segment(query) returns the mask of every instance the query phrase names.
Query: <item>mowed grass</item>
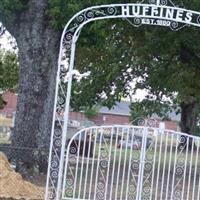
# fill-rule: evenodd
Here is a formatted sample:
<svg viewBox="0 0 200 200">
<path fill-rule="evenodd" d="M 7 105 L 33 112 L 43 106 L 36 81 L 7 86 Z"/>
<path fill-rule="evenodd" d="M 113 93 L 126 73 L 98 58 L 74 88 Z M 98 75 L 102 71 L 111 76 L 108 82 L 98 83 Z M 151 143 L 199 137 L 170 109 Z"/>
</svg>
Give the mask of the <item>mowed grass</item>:
<svg viewBox="0 0 200 200">
<path fill-rule="evenodd" d="M 172 141 L 169 137 L 167 140 L 158 138 L 157 141 L 157 145 L 155 140 L 144 152 L 145 156 L 144 155 L 144 160 L 145 162 L 154 164 L 156 166 L 160 165 L 160 167 L 170 167 L 172 168 L 175 164 L 179 164 L 188 166 L 191 164 L 193 168 L 197 165 L 200 166 L 200 148 L 198 147 L 199 143 L 194 145 L 193 150 L 192 149 L 188 149 L 188 151 L 178 149 L 178 145 L 179 143 L 175 140 Z M 99 158 L 97 157 L 103 152 L 106 156 L 110 162 L 115 162 L 126 163 L 135 161 L 136 162 L 141 160 L 141 157 L 142 149 L 131 149 L 127 147 L 120 148 L 116 146 L 116 142 L 114 141 L 111 146 L 109 141 L 105 142 L 107 143 L 98 143 L 96 144 L 95 153 L 95 158 Z"/>
<path fill-rule="evenodd" d="M 8 132 L 0 132 L 0 144 L 10 144 L 11 142 L 10 137 L 10 133 Z"/>
<path fill-rule="evenodd" d="M 198 191 L 198 185 L 192 186 L 194 179 L 196 162 L 197 164 L 197 168 L 196 179 L 199 177 L 200 161 L 197 151 L 189 152 L 181 151 L 179 152 L 175 147 L 171 148 L 165 148 L 165 145 L 163 146 L 158 145 L 156 149 L 153 147 L 145 150 L 146 154 L 144 158 L 145 162 L 140 162 L 141 149 L 136 149 L 116 148 L 115 144 L 105 143 L 101 144 L 97 143 L 95 150 L 94 161 L 92 158 L 88 159 L 83 157 L 79 157 L 78 162 L 72 164 L 72 172 L 76 178 L 77 177 L 75 189 L 75 197 L 88 197 L 89 193 L 93 196 L 98 195 L 94 192 L 100 180 L 101 181 L 107 181 L 107 194 L 103 194 L 110 198 L 111 195 L 115 199 L 120 199 L 121 195 L 126 200 L 126 192 L 129 188 L 130 183 L 135 189 L 137 188 L 140 165 L 144 163 L 144 170 L 143 187 L 145 187 L 145 180 L 149 180 L 149 186 L 153 182 L 152 190 L 155 191 L 151 194 L 154 195 L 157 189 L 157 197 L 158 199 L 163 192 L 163 196 L 170 195 L 172 190 L 171 186 L 172 186 L 173 175 L 179 165 L 181 164 L 185 170 L 179 175 L 175 174 L 174 185 L 175 188 L 183 186 L 183 177 L 185 172 L 185 181 L 186 193 L 188 188 L 189 187 L 190 195 L 192 194 L 193 187 Z M 107 161 L 107 164 L 105 168 L 101 166 L 101 161 Z M 168 182 L 169 195 L 166 193 L 167 183 Z M 185 193 L 183 197 L 188 196 Z M 146 164 L 150 164 L 146 168 Z M 136 194 L 134 191 L 132 195 Z M 189 175 L 190 173 L 191 181 Z M 191 185 L 189 185 L 189 180 Z M 195 182 L 198 183 L 198 180 Z"/>
<path fill-rule="evenodd" d="M 83 197 L 83 199 L 87 198 L 90 193 L 95 200 L 97 194 L 93 191 L 98 187 L 98 183 L 106 183 L 107 193 L 105 193 L 105 189 L 103 189 L 104 193 L 101 194 L 108 199 L 119 199 L 127 199 L 127 191 L 131 192 L 132 198 L 136 193 L 135 191 L 138 186 L 138 177 L 142 167 L 144 169 L 142 190 L 146 192 L 145 186 L 151 187 L 152 194 L 152 199 L 159 199 L 162 195 L 162 198 L 171 199 L 171 195 L 175 198 L 176 191 L 186 186 L 183 194 L 185 199 L 191 199 L 193 190 L 194 189 L 196 193 L 198 192 L 200 165 L 199 141 L 193 141 L 193 148 L 187 151 L 179 149 L 180 138 L 175 135 L 153 135 L 150 143 L 143 149 L 140 147 L 132 149 L 128 148 L 125 144 L 123 147 L 119 147 L 119 140 L 116 138 L 106 138 L 93 144 L 92 157 L 83 157 L 75 155 L 75 160 L 71 164 L 71 172 L 72 176 L 77 178 L 76 183 L 73 187 L 76 197 Z M 81 147 L 84 152 L 84 145 Z M 130 189 L 130 184 L 134 188 Z M 81 187 L 85 184 L 85 188 Z"/>
</svg>

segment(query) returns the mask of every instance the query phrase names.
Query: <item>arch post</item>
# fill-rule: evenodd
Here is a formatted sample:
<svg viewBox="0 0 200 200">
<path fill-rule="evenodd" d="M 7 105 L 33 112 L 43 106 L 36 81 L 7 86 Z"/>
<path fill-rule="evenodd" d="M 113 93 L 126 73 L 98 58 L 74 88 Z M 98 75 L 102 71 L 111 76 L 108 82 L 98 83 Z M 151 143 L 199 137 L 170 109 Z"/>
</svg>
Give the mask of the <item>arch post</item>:
<svg viewBox="0 0 200 200">
<path fill-rule="evenodd" d="M 60 166 L 59 170 L 58 179 L 58 183 L 56 196 L 56 200 L 60 200 L 61 199 L 62 187 L 63 175 L 64 165 L 65 151 L 67 140 L 67 131 L 69 118 L 70 100 L 71 96 L 72 80 L 74 64 L 75 57 L 76 41 L 78 40 L 74 39 L 72 40 L 71 55 L 70 64 L 69 68 L 69 72 L 68 76 L 69 76 L 67 88 L 67 93 L 65 106 L 64 117 L 64 124 L 63 126 L 62 137 L 61 152 L 59 166 Z M 73 37 L 76 38 L 76 37 L 77 36 Z"/>
</svg>

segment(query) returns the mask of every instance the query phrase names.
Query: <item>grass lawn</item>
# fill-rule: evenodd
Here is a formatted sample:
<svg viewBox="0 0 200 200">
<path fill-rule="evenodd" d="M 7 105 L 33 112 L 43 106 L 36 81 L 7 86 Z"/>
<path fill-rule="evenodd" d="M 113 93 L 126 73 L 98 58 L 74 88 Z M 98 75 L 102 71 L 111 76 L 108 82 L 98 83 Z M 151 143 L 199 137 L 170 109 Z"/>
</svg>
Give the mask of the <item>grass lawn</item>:
<svg viewBox="0 0 200 200">
<path fill-rule="evenodd" d="M 162 138 L 158 137 L 146 150 L 145 153 L 144 162 L 140 162 L 141 154 L 141 149 L 132 149 L 124 147 L 122 148 L 117 148 L 116 144 L 117 144 L 116 140 L 112 141 L 112 145 L 109 140 L 96 143 L 94 153 L 95 151 L 94 160 L 81 157 L 75 159 L 71 164 L 70 172 L 73 177 L 77 177 L 75 186 L 71 189 L 74 190 L 75 197 L 80 198 L 78 197 L 86 198 L 91 194 L 95 200 L 95 189 L 99 187 L 98 184 L 107 182 L 107 193 L 105 194 L 105 188 L 102 190 L 108 199 L 112 196 L 112 199 L 120 199 L 120 195 L 125 200 L 128 191 L 132 196 L 136 195 L 140 165 L 144 164 L 143 179 L 142 185 L 143 197 L 145 200 L 145 195 L 151 195 L 153 199 L 165 198 L 170 200 L 172 194 L 173 198 L 175 198 L 175 194 L 183 195 L 185 199 L 191 199 L 194 192 L 198 193 L 198 189 L 200 173 L 200 168 L 199 147 L 187 152 L 176 149 L 177 140 L 170 138 Z M 151 192 L 144 193 L 145 191 L 153 191 Z M 184 187 L 184 193 L 181 192 Z M 99 190 L 97 189 L 97 194 Z"/>
</svg>

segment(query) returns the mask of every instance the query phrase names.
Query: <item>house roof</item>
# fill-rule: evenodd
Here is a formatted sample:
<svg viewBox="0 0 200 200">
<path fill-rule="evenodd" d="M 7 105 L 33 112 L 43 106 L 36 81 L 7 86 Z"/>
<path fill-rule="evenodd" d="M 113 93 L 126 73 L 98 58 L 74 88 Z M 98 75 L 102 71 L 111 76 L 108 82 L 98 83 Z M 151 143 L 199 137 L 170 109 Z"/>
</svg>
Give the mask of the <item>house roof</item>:
<svg viewBox="0 0 200 200">
<path fill-rule="evenodd" d="M 120 115 L 128 116 L 132 115 L 130 113 L 130 107 L 129 109 L 130 103 L 131 102 L 123 101 L 121 102 L 117 102 L 115 106 L 114 106 L 110 109 L 106 107 L 105 106 L 100 108 L 99 113 L 104 114 Z"/>
<path fill-rule="evenodd" d="M 105 106 L 100 108 L 99 113 L 104 114 L 121 115 L 127 116 L 131 116 L 130 111 L 130 105 L 131 103 L 127 101 L 120 101 L 122 102 L 117 102 L 115 106 L 114 106 L 110 109 L 106 107 Z M 174 110 L 168 113 L 169 119 L 171 119 L 173 121 L 180 121 L 181 117 L 181 114 L 179 113 L 177 114 L 176 110 Z M 151 117 L 155 118 L 159 118 L 158 115 L 155 114 Z"/>
</svg>

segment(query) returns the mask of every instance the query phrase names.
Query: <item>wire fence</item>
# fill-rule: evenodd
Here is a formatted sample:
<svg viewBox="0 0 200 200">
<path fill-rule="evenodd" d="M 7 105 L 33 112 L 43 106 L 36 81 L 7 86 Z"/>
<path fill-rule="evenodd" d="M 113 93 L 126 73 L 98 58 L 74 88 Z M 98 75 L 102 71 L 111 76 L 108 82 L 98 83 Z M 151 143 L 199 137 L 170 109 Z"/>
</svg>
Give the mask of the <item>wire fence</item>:
<svg viewBox="0 0 200 200">
<path fill-rule="evenodd" d="M 0 200 L 13 200 L 17 199 L 24 200 L 28 199 L 33 200 L 39 200 L 44 199 L 44 189 L 46 180 L 46 176 L 45 172 L 41 173 L 39 168 L 37 164 L 36 165 L 28 166 L 27 163 L 20 162 L 15 159 L 18 155 L 27 155 L 27 160 L 32 160 L 40 150 L 35 148 L 29 148 L 25 147 L 13 146 L 11 141 L 13 132 L 13 128 L 14 118 L 12 115 L 7 115 L 7 113 L 1 113 L 0 116 Z M 48 152 L 46 152 L 45 159 L 42 160 L 48 159 Z M 47 165 L 44 167 L 47 168 Z"/>
</svg>

